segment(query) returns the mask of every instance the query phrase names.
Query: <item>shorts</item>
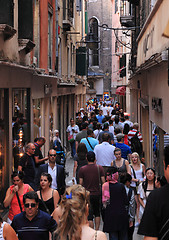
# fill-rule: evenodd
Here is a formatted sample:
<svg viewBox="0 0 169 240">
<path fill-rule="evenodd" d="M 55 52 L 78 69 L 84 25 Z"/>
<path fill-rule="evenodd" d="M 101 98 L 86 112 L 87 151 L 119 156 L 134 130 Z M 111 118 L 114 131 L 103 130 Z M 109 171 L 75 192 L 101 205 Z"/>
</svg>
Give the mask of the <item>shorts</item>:
<svg viewBox="0 0 169 240">
<path fill-rule="evenodd" d="M 101 207 L 101 199 L 100 195 L 90 195 L 90 203 L 89 214 L 88 219 L 89 221 L 93 221 L 93 218 L 96 217 L 100 217 Z"/>
</svg>

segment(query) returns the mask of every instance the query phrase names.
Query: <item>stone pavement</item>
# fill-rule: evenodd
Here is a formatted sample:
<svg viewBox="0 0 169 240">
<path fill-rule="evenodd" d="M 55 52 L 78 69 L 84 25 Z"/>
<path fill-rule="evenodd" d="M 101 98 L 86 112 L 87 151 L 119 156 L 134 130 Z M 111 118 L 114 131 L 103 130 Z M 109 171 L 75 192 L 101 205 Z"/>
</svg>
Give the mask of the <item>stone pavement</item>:
<svg viewBox="0 0 169 240">
<path fill-rule="evenodd" d="M 66 171 L 69 172 L 69 176 L 67 177 L 66 178 L 66 185 L 70 185 L 67 183 L 72 179 L 73 173 L 74 161 L 71 157 L 70 159 L 70 153 L 67 154 L 66 167 Z M 138 228 L 135 228 L 135 231 L 133 236 L 133 240 L 143 240 L 143 237 L 138 235 L 137 232 Z M 101 230 L 102 230 L 103 222 L 101 222 L 100 229 Z M 109 239 L 108 235 L 107 234 L 107 239 Z"/>
</svg>

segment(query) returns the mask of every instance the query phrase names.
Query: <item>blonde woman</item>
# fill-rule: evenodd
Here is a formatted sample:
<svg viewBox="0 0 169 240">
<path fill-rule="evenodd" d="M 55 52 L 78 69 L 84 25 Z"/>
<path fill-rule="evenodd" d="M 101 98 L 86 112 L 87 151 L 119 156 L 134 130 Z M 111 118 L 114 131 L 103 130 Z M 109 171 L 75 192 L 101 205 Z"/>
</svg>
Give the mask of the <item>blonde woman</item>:
<svg viewBox="0 0 169 240">
<path fill-rule="evenodd" d="M 132 181 L 130 186 L 131 186 L 135 193 L 135 198 L 137 205 L 136 215 L 137 217 L 138 223 L 136 223 L 136 227 L 138 225 L 140 221 L 139 216 L 140 204 L 138 198 L 137 190 L 136 190 L 140 182 L 143 182 L 145 174 L 145 167 L 140 161 L 139 154 L 136 152 L 135 152 L 131 154 L 131 171 Z"/>
<path fill-rule="evenodd" d="M 105 240 L 107 239 L 105 234 L 104 233 L 100 231 L 96 231 L 88 226 L 88 219 L 87 221 L 89 206 L 88 207 L 89 201 L 89 194 L 90 194 L 85 188 L 80 185 L 74 185 L 71 187 L 67 188 L 66 192 L 63 196 L 60 206 L 61 208 L 62 214 L 60 217 L 58 227 L 55 233 L 54 239 L 57 240 L 71 240 L 87 240 L 85 239 L 92 240 Z"/>
</svg>

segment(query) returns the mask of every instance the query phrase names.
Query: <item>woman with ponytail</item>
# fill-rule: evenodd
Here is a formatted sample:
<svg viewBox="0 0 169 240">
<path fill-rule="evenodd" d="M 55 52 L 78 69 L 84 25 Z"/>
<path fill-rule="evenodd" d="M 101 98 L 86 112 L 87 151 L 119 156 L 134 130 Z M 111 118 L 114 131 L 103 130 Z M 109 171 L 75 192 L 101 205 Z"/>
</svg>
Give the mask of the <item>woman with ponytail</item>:
<svg viewBox="0 0 169 240">
<path fill-rule="evenodd" d="M 63 196 L 60 205 L 62 212 L 62 213 L 59 220 L 58 227 L 55 233 L 54 239 L 57 240 L 87 240 L 85 239 L 92 240 L 105 240 L 107 239 L 105 234 L 104 233 L 100 231 L 96 231 L 88 226 L 88 221 L 87 219 L 89 206 L 88 208 L 89 200 L 89 193 L 85 188 L 80 185 L 74 185 L 71 187 L 67 188 L 66 192 Z"/>
</svg>

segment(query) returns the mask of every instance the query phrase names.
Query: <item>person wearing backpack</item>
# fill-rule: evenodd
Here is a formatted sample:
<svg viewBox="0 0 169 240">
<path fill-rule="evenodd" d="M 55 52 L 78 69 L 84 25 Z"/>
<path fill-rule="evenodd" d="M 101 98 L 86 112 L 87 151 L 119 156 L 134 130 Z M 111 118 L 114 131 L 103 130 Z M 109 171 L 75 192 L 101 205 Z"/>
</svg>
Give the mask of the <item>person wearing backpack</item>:
<svg viewBox="0 0 169 240">
<path fill-rule="evenodd" d="M 138 123 L 134 123 L 133 128 L 133 129 L 129 131 L 128 136 L 128 142 L 132 152 L 137 152 L 139 155 L 141 159 L 143 152 L 143 148 L 142 144 L 143 140 L 141 133 L 138 131 L 139 127 L 139 124 Z"/>
</svg>

